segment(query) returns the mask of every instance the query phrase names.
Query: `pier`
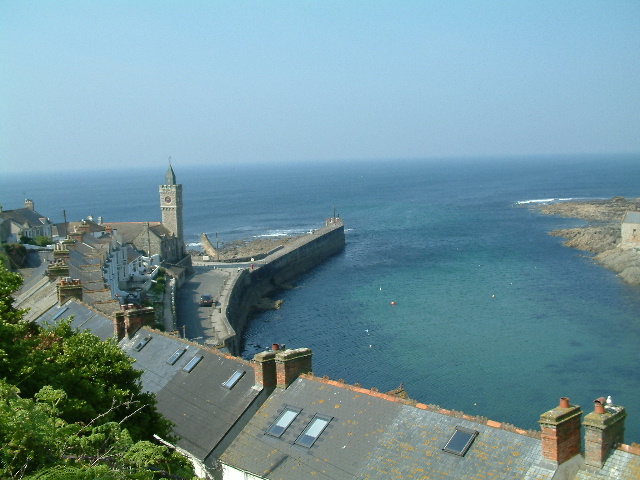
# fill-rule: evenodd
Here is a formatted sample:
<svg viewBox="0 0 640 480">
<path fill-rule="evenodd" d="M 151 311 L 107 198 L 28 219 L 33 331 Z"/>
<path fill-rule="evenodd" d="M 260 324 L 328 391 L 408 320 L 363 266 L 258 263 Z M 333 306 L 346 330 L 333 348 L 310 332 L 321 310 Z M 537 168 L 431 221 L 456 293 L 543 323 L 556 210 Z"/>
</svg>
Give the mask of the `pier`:
<svg viewBox="0 0 640 480">
<path fill-rule="evenodd" d="M 282 247 L 276 249 L 263 258 L 234 263 L 210 262 L 194 262 L 196 273 L 183 287 L 191 290 L 192 303 L 195 303 L 195 296 L 205 292 L 213 294 L 215 302 L 212 308 L 200 308 L 197 315 L 207 315 L 200 328 L 193 326 L 185 336 L 201 343 L 227 350 L 234 355 L 239 355 L 242 333 L 252 311 L 262 300 L 307 271 L 343 250 L 345 245 L 344 224 L 340 217 L 330 217 L 325 221 L 325 226 L 298 238 Z M 206 275 L 197 271 L 204 267 L 208 269 Z M 185 312 L 185 316 L 193 317 L 193 313 Z M 192 312 L 193 308 L 183 308 Z M 183 315 L 179 308 L 178 315 Z"/>
</svg>

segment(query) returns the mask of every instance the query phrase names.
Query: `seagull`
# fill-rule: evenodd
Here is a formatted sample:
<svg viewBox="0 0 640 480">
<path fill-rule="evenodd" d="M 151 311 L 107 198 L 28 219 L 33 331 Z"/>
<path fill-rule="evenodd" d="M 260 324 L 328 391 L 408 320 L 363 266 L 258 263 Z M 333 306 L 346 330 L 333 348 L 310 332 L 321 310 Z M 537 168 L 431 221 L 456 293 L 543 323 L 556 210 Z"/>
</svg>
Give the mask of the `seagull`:
<svg viewBox="0 0 640 480">
<path fill-rule="evenodd" d="M 367 329 L 365 329 L 365 331 L 368 335 L 369 334 L 369 330 Z"/>
<path fill-rule="evenodd" d="M 608 396 L 606 402 L 606 406 L 610 407 L 614 405 L 613 404 L 611 396 Z"/>
</svg>

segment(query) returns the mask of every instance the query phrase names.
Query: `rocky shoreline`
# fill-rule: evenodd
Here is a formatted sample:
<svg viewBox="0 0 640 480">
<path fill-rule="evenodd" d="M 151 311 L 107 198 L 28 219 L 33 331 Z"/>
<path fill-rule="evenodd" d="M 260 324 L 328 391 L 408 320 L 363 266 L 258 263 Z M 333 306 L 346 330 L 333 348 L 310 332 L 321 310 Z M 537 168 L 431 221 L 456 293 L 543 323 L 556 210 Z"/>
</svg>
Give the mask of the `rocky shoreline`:
<svg viewBox="0 0 640 480">
<path fill-rule="evenodd" d="M 284 246 L 300 237 L 298 236 L 279 236 L 275 237 L 265 237 L 241 239 L 224 242 L 221 244 L 218 250 L 220 261 L 235 261 L 240 258 L 249 258 L 262 256 L 270 252 L 279 247 Z M 189 251 L 188 253 L 193 257 L 200 260 L 204 252 L 199 251 Z"/>
<path fill-rule="evenodd" d="M 623 281 L 631 285 L 640 286 L 640 247 L 624 247 L 620 245 L 622 220 L 627 212 L 640 210 L 640 199 L 628 199 L 624 197 L 616 197 L 606 200 L 572 201 L 541 205 L 538 209 L 540 213 L 550 215 L 560 215 L 564 217 L 579 218 L 589 222 L 584 226 L 576 228 L 553 230 L 550 235 L 566 238 L 564 245 L 593 253 L 595 261 L 602 266 L 616 272 Z"/>
</svg>

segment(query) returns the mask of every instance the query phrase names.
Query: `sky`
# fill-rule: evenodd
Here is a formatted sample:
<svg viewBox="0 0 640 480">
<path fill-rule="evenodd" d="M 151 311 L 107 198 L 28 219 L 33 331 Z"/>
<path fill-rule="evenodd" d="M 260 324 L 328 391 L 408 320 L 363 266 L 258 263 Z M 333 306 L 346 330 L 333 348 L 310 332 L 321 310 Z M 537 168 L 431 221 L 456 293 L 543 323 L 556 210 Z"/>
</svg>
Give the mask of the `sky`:
<svg viewBox="0 0 640 480">
<path fill-rule="evenodd" d="M 323 160 L 344 160 L 622 153 L 640 153 L 640 1 L 594 1 L 408 1 L 290 1 L 0 0 L 0 173 L 14 171 L 166 165 L 170 156 L 174 165 L 208 165 L 248 162 L 303 162 Z"/>
</svg>

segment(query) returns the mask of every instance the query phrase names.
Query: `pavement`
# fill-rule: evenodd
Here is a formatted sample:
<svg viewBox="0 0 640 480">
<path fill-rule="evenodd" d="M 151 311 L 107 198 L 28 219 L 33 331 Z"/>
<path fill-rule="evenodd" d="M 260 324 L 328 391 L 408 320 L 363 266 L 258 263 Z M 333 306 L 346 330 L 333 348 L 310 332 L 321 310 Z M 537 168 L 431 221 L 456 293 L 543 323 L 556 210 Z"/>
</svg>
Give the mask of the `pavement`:
<svg viewBox="0 0 640 480">
<path fill-rule="evenodd" d="M 177 329 L 181 337 L 206 345 L 217 345 L 220 341 L 222 326 L 212 318 L 222 315 L 220 301 L 224 288 L 229 282 L 230 276 L 237 270 L 238 266 L 234 264 L 233 268 L 221 268 L 212 264 L 194 266 L 194 273 L 188 280 L 176 293 Z M 199 306 L 199 299 L 202 294 L 211 294 L 214 299 L 214 305 L 210 307 Z"/>
</svg>

